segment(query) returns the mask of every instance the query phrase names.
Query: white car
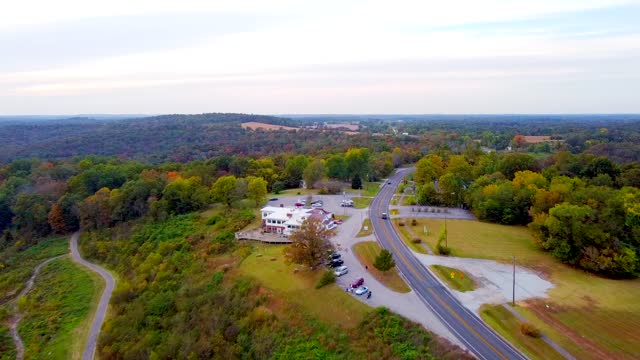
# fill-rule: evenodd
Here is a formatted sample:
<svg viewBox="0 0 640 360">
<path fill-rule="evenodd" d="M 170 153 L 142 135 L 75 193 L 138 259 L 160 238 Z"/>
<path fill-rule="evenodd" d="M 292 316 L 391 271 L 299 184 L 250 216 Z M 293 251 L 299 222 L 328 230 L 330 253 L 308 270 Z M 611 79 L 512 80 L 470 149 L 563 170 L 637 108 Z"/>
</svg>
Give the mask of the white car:
<svg viewBox="0 0 640 360">
<path fill-rule="evenodd" d="M 358 295 L 363 295 L 368 293 L 369 291 L 369 289 L 365 286 L 360 286 L 355 290 L 355 294 Z"/>
<path fill-rule="evenodd" d="M 334 274 L 336 277 L 339 277 L 348 273 L 348 267 L 346 266 L 341 266 L 335 269 Z"/>
</svg>

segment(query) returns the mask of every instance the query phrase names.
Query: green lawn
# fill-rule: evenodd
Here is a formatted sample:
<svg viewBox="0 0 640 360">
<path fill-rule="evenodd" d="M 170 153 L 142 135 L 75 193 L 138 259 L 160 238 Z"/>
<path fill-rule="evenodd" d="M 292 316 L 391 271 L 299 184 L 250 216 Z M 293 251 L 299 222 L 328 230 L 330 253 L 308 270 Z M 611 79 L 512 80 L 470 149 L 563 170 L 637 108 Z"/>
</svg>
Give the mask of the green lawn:
<svg viewBox="0 0 640 360">
<path fill-rule="evenodd" d="M 360 262 L 364 265 L 368 267 L 368 270 L 374 277 L 388 288 L 394 291 L 402 293 L 406 293 L 411 290 L 400 276 L 396 267 L 393 268 L 386 272 L 378 271 L 373 265 L 375 259 L 382 249 L 376 241 L 357 242 L 352 248 L 352 249 Z"/>
<path fill-rule="evenodd" d="M 41 358 L 68 359 L 80 359 L 90 323 L 90 315 L 96 305 L 103 286 L 102 282 L 95 276 L 65 257 L 54 261 L 44 267 L 37 278 L 33 289 L 26 297 L 25 302 L 21 301 L 20 307 L 24 317 L 19 326 L 18 330 L 25 344 L 25 358 L 37 359 Z"/>
<path fill-rule="evenodd" d="M 379 191 L 381 186 L 382 182 L 363 182 L 362 185 L 362 190 L 358 189 L 353 189 L 349 188 L 344 190 L 348 193 L 352 193 L 361 194 L 361 196 L 375 197 Z"/>
<path fill-rule="evenodd" d="M 556 286 L 547 292 L 550 298 L 544 301 L 530 300 L 515 308 L 531 322 L 538 325 L 547 336 L 578 358 L 595 359 L 604 357 L 633 359 L 637 354 L 640 340 L 640 300 L 640 279 L 622 280 L 606 279 L 563 264 L 536 246 L 527 228 L 520 226 L 508 226 L 464 220 L 447 220 L 448 242 L 454 256 L 491 259 L 509 263 L 514 255 L 518 264 L 531 268 L 552 282 Z M 424 225 L 430 230 L 430 234 L 422 237 L 429 245 L 434 246 L 440 229 L 445 224 L 443 219 L 417 219 L 419 223 L 413 228 L 415 232 L 422 231 Z M 397 227 L 403 235 L 403 227 Z M 405 223 L 410 224 L 410 218 Z"/>
<path fill-rule="evenodd" d="M 440 265 L 431 265 L 430 267 L 437 276 L 442 280 L 451 288 L 455 290 L 463 292 L 475 290 L 475 284 L 472 278 L 471 278 L 465 273 L 458 269 L 444 266 Z"/>
<path fill-rule="evenodd" d="M 312 316 L 328 324 L 349 328 L 355 327 L 370 309 L 367 305 L 355 299 L 334 283 L 316 290 L 315 285 L 325 270 L 324 268 L 312 272 L 305 270 L 294 273 L 295 268 L 303 269 L 299 266 L 285 263 L 283 252 L 285 245 L 274 245 L 258 244 L 256 250 L 244 260 L 239 268 L 241 272 L 258 280 L 262 285 L 279 293 L 285 299 L 298 305 Z"/>
<path fill-rule="evenodd" d="M 354 208 L 359 209 L 363 209 L 369 207 L 370 203 L 372 202 L 373 198 L 365 197 L 356 197 L 351 199 L 354 201 Z"/>
<path fill-rule="evenodd" d="M 424 254 L 428 253 L 423 247 L 422 245 L 412 242 L 413 236 L 409 232 L 406 227 L 406 221 L 403 219 L 393 219 L 394 226 L 397 229 L 401 239 L 409 248 L 416 252 Z M 405 226 L 398 226 L 399 221 L 405 221 Z M 417 234 L 419 233 L 416 230 L 413 231 Z M 422 235 L 421 237 L 424 242 L 424 238 Z"/>
<path fill-rule="evenodd" d="M 362 237 L 372 235 L 373 231 L 373 230 L 370 218 L 365 218 L 362 225 L 360 230 L 356 236 L 358 237 Z M 366 226 L 366 231 L 365 229 Z"/>
<path fill-rule="evenodd" d="M 480 310 L 481 317 L 486 322 L 501 335 L 507 339 L 511 343 L 515 345 L 531 359 L 539 359 L 543 360 L 550 359 L 555 359 L 562 360 L 564 358 L 540 338 L 536 338 L 525 335 L 520 332 L 520 326 L 521 322 L 517 318 L 501 305 L 483 305 Z"/>
</svg>

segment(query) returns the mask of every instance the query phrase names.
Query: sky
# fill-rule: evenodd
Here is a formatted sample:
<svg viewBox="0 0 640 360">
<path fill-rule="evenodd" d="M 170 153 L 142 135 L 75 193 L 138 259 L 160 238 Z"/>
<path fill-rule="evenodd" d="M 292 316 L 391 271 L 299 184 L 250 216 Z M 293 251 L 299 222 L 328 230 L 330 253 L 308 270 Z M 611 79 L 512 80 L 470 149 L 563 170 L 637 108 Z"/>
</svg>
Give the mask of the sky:
<svg viewBox="0 0 640 360">
<path fill-rule="evenodd" d="M 640 0 L 465 0 L 371 1 L 237 0 L 231 1 L 169 0 L 24 0 L 4 2 L 0 15 L 0 115 L 53 114 L 140 114 L 231 112 L 270 114 L 405 114 L 514 113 L 640 113 Z"/>
</svg>

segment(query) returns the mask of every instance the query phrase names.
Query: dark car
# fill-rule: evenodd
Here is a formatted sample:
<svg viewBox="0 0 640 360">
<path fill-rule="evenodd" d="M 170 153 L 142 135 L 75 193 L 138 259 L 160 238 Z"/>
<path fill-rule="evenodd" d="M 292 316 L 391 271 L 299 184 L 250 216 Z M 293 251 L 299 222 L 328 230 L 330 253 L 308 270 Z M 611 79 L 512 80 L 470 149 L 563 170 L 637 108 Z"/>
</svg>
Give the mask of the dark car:
<svg viewBox="0 0 640 360">
<path fill-rule="evenodd" d="M 337 253 L 332 253 L 329 255 L 332 260 L 338 259 L 341 258 L 341 254 Z"/>
<path fill-rule="evenodd" d="M 269 201 L 276 201 L 279 199 L 277 198 L 273 197 L 275 198 L 270 198 Z"/>
<path fill-rule="evenodd" d="M 330 266 L 334 268 L 337 267 L 342 266 L 344 263 L 345 262 L 341 259 L 335 259 L 330 262 Z"/>
</svg>

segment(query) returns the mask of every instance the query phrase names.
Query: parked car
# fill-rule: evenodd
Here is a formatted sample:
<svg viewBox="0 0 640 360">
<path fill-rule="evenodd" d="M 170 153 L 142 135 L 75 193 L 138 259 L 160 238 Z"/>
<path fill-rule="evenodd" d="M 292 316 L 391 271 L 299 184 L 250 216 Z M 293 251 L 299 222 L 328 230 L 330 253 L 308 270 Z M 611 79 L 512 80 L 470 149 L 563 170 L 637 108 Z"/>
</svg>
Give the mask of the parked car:
<svg viewBox="0 0 640 360">
<path fill-rule="evenodd" d="M 351 288 L 357 288 L 363 285 L 364 283 L 364 278 L 361 277 L 361 278 L 356 279 L 351 285 L 350 283 Z"/>
<path fill-rule="evenodd" d="M 331 230 L 337 227 L 337 224 L 335 222 L 331 222 L 327 227 L 327 229 Z"/>
<path fill-rule="evenodd" d="M 369 291 L 369 289 L 365 286 L 360 286 L 354 291 L 356 295 L 363 295 L 368 293 Z"/>
<path fill-rule="evenodd" d="M 323 202 L 321 201 L 316 201 L 318 202 L 313 202 L 311 206 L 317 208 L 323 207 Z"/>
<path fill-rule="evenodd" d="M 296 202 L 294 205 L 297 207 L 304 207 L 305 205 L 305 204 L 300 202 Z"/>
<path fill-rule="evenodd" d="M 335 224 L 340 225 L 344 223 L 345 222 L 341 219 L 336 219 L 334 220 Z"/>
<path fill-rule="evenodd" d="M 352 200 L 347 200 L 343 199 L 341 203 L 341 207 L 353 207 L 354 205 L 354 201 Z"/>
<path fill-rule="evenodd" d="M 385 212 L 383 213 L 382 213 L 381 217 L 382 219 L 386 219 L 388 218 L 388 214 Z"/>
<path fill-rule="evenodd" d="M 279 199 L 277 198 L 273 197 L 275 198 L 270 198 L 269 201 L 276 201 Z"/>
<path fill-rule="evenodd" d="M 342 259 L 335 259 L 331 261 L 330 266 L 334 268 L 341 266 L 345 263 L 344 262 Z"/>
<path fill-rule="evenodd" d="M 329 255 L 330 259 L 332 259 L 332 260 L 341 258 L 341 254 L 334 252 Z"/>
<path fill-rule="evenodd" d="M 341 266 L 335 269 L 334 274 L 336 277 L 339 277 L 348 273 L 348 267 L 346 266 Z"/>
</svg>

